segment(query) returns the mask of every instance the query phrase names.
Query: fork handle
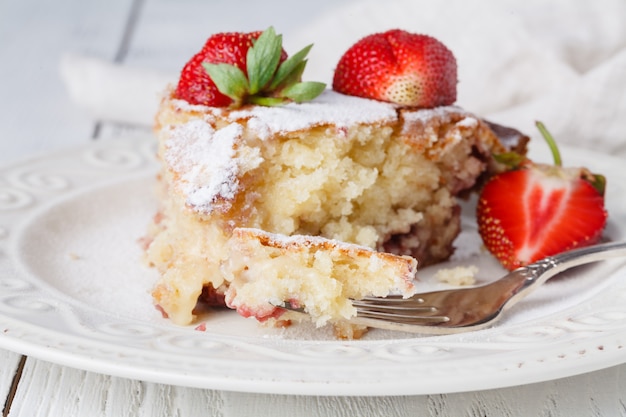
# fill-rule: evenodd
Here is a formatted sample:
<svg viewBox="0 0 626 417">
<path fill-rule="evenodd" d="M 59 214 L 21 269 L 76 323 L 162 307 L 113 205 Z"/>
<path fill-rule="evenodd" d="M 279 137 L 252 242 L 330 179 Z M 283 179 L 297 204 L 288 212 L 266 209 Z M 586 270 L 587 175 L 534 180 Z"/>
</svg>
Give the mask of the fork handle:
<svg viewBox="0 0 626 417">
<path fill-rule="evenodd" d="M 541 270 L 541 279 L 546 280 L 561 272 L 576 266 L 622 256 L 626 256 L 626 242 L 612 242 L 579 248 L 546 258 L 533 264 L 527 266 L 527 268 L 535 268 Z"/>
<path fill-rule="evenodd" d="M 486 285 L 485 288 L 489 288 L 489 294 L 488 298 L 493 300 L 491 307 L 497 305 L 501 308 L 509 308 L 554 276 L 564 271 L 577 266 L 616 257 L 626 256 L 626 242 L 613 242 L 580 248 L 549 257 L 514 270 L 502 278 Z"/>
<path fill-rule="evenodd" d="M 524 266 L 513 271 L 510 275 L 511 280 L 518 280 L 523 277 L 524 281 L 513 293 L 516 293 L 515 298 L 518 299 L 528 294 L 532 288 L 536 288 L 554 276 L 564 271 L 574 267 L 594 262 L 622 256 L 626 256 L 626 242 L 612 242 L 579 248 L 548 257 L 534 263 Z"/>
</svg>

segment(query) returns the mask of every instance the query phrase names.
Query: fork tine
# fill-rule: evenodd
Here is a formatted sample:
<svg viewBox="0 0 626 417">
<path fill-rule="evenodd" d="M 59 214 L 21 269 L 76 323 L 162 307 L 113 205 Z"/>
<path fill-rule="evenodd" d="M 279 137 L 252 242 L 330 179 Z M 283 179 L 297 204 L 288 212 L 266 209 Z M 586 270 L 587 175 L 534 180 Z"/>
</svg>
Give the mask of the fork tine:
<svg viewBox="0 0 626 417">
<path fill-rule="evenodd" d="M 398 323 L 413 324 L 417 323 L 424 324 L 431 324 L 442 323 L 450 320 L 447 316 L 439 314 L 437 308 L 432 306 L 424 305 L 424 300 L 420 298 L 412 299 L 406 299 L 396 295 L 385 298 L 369 297 L 359 300 L 353 300 L 352 303 L 357 309 L 357 317 L 392 321 Z"/>
<path fill-rule="evenodd" d="M 392 322 L 409 324 L 413 323 L 426 324 L 441 323 L 449 321 L 449 317 L 440 315 L 433 316 L 423 315 L 418 315 L 413 313 L 405 314 L 401 313 L 396 310 L 393 312 L 382 311 L 364 310 L 358 309 L 357 317 L 366 318 L 392 321 Z"/>
<path fill-rule="evenodd" d="M 385 297 L 369 297 L 359 300 L 351 300 L 358 313 L 349 322 L 370 327 L 418 333 L 443 335 L 487 328 L 495 323 L 503 312 L 551 277 L 572 267 L 613 257 L 626 256 L 626 242 L 613 242 L 577 249 L 550 257 L 510 272 L 499 279 L 488 284 L 464 288 L 427 292 L 405 299 L 398 295 L 392 295 Z M 305 309 L 295 308 L 288 302 L 283 302 L 279 307 L 303 313 Z"/>
<path fill-rule="evenodd" d="M 375 301 L 377 302 L 381 300 L 386 300 L 384 301 L 392 303 L 395 302 L 405 302 L 408 300 L 419 300 L 423 301 L 424 300 L 413 298 L 406 298 L 400 295 L 395 294 L 391 294 L 384 297 L 368 296 L 366 296 L 359 300 L 360 301 Z"/>
<path fill-rule="evenodd" d="M 421 303 L 414 303 L 408 300 L 404 300 L 403 302 L 390 302 L 384 299 L 380 299 L 376 300 L 353 300 L 352 304 L 356 307 L 359 312 L 372 310 L 381 311 L 399 311 L 412 312 L 433 313 L 437 311 L 436 307 L 422 305 Z"/>
</svg>

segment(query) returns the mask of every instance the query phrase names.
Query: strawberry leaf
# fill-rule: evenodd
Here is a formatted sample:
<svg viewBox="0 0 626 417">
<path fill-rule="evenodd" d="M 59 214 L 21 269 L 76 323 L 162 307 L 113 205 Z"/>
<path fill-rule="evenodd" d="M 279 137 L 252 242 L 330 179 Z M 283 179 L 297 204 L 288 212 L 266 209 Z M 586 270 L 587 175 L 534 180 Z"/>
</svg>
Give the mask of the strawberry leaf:
<svg viewBox="0 0 626 417">
<path fill-rule="evenodd" d="M 281 61 L 286 54 L 282 47 L 282 35 L 277 35 L 273 27 L 269 27 L 255 39 L 251 36 L 252 45 L 248 48 L 249 44 L 229 45 L 229 49 L 247 47 L 246 58 L 246 68 L 241 70 L 238 66 L 227 63 L 213 63 L 203 62 L 202 65 L 215 85 L 206 87 L 215 88 L 224 95 L 232 99 L 231 108 L 236 108 L 248 103 L 266 106 L 275 106 L 285 104 L 291 101 L 301 102 L 311 100 L 318 96 L 325 89 L 325 83 L 311 82 L 302 83 L 301 79 L 307 62 L 305 58 L 311 49 L 312 45 L 307 46 L 291 57 Z"/>
<path fill-rule="evenodd" d="M 306 63 L 304 59 L 311 49 L 313 45 L 312 44 L 307 46 L 286 60 L 280 65 L 270 86 L 270 89 L 277 89 L 280 85 L 285 84 L 285 85 L 289 84 L 288 80 L 294 80 L 294 82 L 300 81 L 301 76 L 304 70 Z"/>
<path fill-rule="evenodd" d="M 287 103 L 289 100 L 285 98 L 277 97 L 252 96 L 251 96 L 248 100 L 249 103 L 270 107 L 283 105 Z"/>
<path fill-rule="evenodd" d="M 318 82 L 300 82 L 287 87 L 281 92 L 281 96 L 288 98 L 298 103 L 312 100 L 323 92 L 326 86 L 324 83 Z"/>
<path fill-rule="evenodd" d="M 600 194 L 600 195 L 604 196 L 605 195 L 606 187 L 606 177 L 602 175 L 596 174 L 594 176 L 594 180 L 592 184 Z"/>
<path fill-rule="evenodd" d="M 240 103 L 247 93 L 249 89 L 248 81 L 244 73 L 237 67 L 233 65 L 220 63 L 221 64 L 212 64 L 204 62 L 203 66 L 221 93 L 233 99 L 236 105 Z"/>
<path fill-rule="evenodd" d="M 600 174 L 595 174 L 585 169 L 583 169 L 580 177 L 589 183 L 597 190 L 600 195 L 604 196 L 606 189 L 606 177 Z"/>
<path fill-rule="evenodd" d="M 306 65 L 306 60 L 299 63 L 290 73 L 287 77 L 283 79 L 281 83 L 276 86 L 275 90 L 280 91 L 287 87 L 295 84 L 300 82 Z"/>
<path fill-rule="evenodd" d="M 279 64 L 282 51 L 282 35 L 277 35 L 272 27 L 268 27 L 259 37 L 254 43 L 247 53 L 246 61 L 249 84 L 249 93 L 252 95 L 256 94 L 265 87 L 275 74 Z"/>
<path fill-rule="evenodd" d="M 494 154 L 493 157 L 497 162 L 503 164 L 512 169 L 516 169 L 520 167 L 526 160 L 525 156 L 516 152 L 510 151 L 512 152 L 506 152 L 499 154 Z"/>
</svg>

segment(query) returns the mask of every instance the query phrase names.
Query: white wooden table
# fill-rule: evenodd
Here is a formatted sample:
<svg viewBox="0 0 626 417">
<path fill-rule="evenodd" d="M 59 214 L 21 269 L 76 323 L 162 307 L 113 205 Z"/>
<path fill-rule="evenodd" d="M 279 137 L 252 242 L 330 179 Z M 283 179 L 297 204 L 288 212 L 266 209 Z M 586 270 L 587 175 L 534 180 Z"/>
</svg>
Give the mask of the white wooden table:
<svg viewBox="0 0 626 417">
<path fill-rule="evenodd" d="M 60 57 L 67 52 L 87 54 L 104 59 L 170 71 L 178 70 L 208 33 L 226 30 L 250 30 L 275 25 L 284 32 L 303 22 L 297 18 L 277 20 L 274 6 L 281 3 L 296 8 L 304 20 L 312 18 L 320 8 L 332 3 L 328 0 L 303 3 L 275 0 L 264 2 L 249 0 L 234 2 L 225 1 L 111 0 L 106 2 L 94 0 L 0 0 L 0 164 L 97 140 L 150 133 L 148 127 L 119 124 L 93 119 L 70 100 L 60 79 L 58 69 Z M 340 397 L 296 396 L 238 393 L 166 385 L 103 375 L 62 366 L 0 349 L 0 404 L 4 416 L 191 416 L 195 415 L 234 416 L 413 416 L 626 416 L 626 364 L 577 376 L 524 386 L 466 393 L 397 397 Z M 187 38 L 197 36 L 197 41 L 181 44 L 175 32 L 184 23 Z M 252 23 L 241 16 L 256 18 Z"/>
</svg>

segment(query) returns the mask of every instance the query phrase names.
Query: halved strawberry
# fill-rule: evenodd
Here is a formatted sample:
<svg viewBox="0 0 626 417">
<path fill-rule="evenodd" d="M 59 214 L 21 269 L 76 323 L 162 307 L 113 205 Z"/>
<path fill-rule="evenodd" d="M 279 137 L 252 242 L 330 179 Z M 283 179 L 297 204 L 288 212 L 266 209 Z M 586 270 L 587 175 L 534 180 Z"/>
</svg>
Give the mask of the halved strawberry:
<svg viewBox="0 0 626 417">
<path fill-rule="evenodd" d="M 554 141 L 543 125 L 538 121 L 537 125 L 551 148 L 555 161 L 555 165 L 539 164 L 523 158 L 518 168 L 495 176 L 487 182 L 480 194 L 477 209 L 477 219 L 479 232 L 487 249 L 498 259 L 503 266 L 510 270 L 571 249 L 596 243 L 600 239 L 608 217 L 604 205 L 605 180 L 603 176 L 594 174 L 585 168 L 563 168 L 558 150 Z"/>
<path fill-rule="evenodd" d="M 457 88 L 457 66 L 455 57 L 449 49 L 435 38 L 426 35 L 414 34 L 402 30 L 396 29 L 367 36 L 349 48 L 339 61 L 334 74 L 333 89 L 344 94 L 357 96 L 409 106 L 425 107 L 429 108 L 444 105 L 450 105 L 456 101 Z"/>
<path fill-rule="evenodd" d="M 263 105 L 279 105 L 291 101 L 301 102 L 313 99 L 323 91 L 325 84 L 314 82 L 300 82 L 306 63 L 305 58 L 312 46 L 311 44 L 289 58 L 282 48 L 282 36 L 275 33 L 272 27 L 263 32 L 239 33 L 221 33 L 211 36 L 200 51 L 183 68 L 174 96 L 192 103 L 216 107 L 238 107 L 245 103 L 251 103 Z"/>
</svg>

